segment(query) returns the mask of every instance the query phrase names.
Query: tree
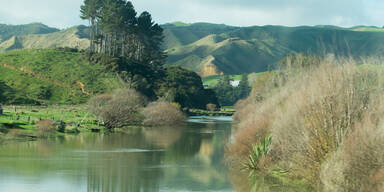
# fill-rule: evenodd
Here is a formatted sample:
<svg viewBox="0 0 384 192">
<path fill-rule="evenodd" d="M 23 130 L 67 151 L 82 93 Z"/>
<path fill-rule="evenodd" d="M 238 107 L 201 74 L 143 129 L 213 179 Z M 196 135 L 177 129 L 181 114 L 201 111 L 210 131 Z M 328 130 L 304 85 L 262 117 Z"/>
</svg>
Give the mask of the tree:
<svg viewBox="0 0 384 192">
<path fill-rule="evenodd" d="M 204 89 L 201 78 L 195 72 L 184 69 L 180 67 L 170 67 L 166 69 L 166 77 L 162 82 L 161 89 L 157 91 L 159 96 L 164 96 L 169 98 L 168 101 L 177 102 L 183 107 L 205 109 L 207 104 L 210 103 L 215 104 L 219 107 L 218 101 L 214 92 L 208 89 Z"/>
<path fill-rule="evenodd" d="M 171 101 L 180 103 L 182 107 L 200 108 L 204 109 L 206 104 L 211 103 L 218 105 L 217 99 L 214 92 L 203 89 L 201 78 L 196 73 L 180 68 L 165 68 L 164 66 L 167 56 L 163 49 L 162 45 L 164 37 L 162 27 L 154 22 L 150 13 L 145 11 L 138 15 L 130 1 L 124 0 L 84 0 L 84 5 L 81 6 L 81 18 L 90 20 L 91 28 L 91 48 L 88 59 L 92 62 L 99 62 L 104 64 L 109 69 L 116 73 L 117 77 L 125 84 L 127 89 L 134 89 L 148 97 L 151 101 L 161 97 L 167 97 Z"/>
<path fill-rule="evenodd" d="M 238 95 L 238 99 L 243 99 L 249 96 L 250 90 L 251 92 L 251 87 L 249 85 L 248 78 L 248 74 L 243 74 L 240 82 L 238 88 L 237 86 L 238 92 L 237 90 Z"/>
<path fill-rule="evenodd" d="M 246 98 L 249 94 L 251 90 L 251 89 L 248 82 L 248 76 L 247 74 L 243 74 L 240 82 L 238 86 L 234 88 L 231 84 L 232 79 L 228 76 L 227 75 L 221 78 L 218 83 L 214 89 L 215 92 L 218 98 L 221 105 L 227 106 L 231 106 L 235 104 L 238 100 Z"/>
<path fill-rule="evenodd" d="M 133 61 L 151 66 L 157 68 L 165 63 L 166 55 L 162 49 L 162 44 L 164 37 L 162 28 L 152 20 L 152 17 L 150 13 L 146 12 L 141 13 L 138 17 L 133 5 L 130 1 L 122 0 L 108 0 L 104 1 L 98 0 L 85 0 L 83 5 L 81 7 L 81 18 L 89 20 L 91 25 L 90 36 L 91 40 L 90 51 L 106 54 L 113 56 L 125 57 Z"/>
<path fill-rule="evenodd" d="M 221 105 L 226 106 L 230 106 L 234 104 L 235 100 L 235 94 L 234 89 L 231 84 L 232 79 L 228 76 L 226 75 L 221 78 L 218 83 L 214 89 L 215 92 L 218 98 Z"/>
<path fill-rule="evenodd" d="M 83 5 L 81 5 L 80 10 L 81 14 L 80 18 L 82 19 L 89 20 L 91 26 L 90 29 L 90 50 L 93 51 L 95 50 L 94 44 L 95 42 L 95 37 L 97 34 L 98 29 L 97 28 L 97 23 L 96 19 L 98 18 L 102 5 L 102 1 L 100 0 L 85 0 Z"/>
</svg>

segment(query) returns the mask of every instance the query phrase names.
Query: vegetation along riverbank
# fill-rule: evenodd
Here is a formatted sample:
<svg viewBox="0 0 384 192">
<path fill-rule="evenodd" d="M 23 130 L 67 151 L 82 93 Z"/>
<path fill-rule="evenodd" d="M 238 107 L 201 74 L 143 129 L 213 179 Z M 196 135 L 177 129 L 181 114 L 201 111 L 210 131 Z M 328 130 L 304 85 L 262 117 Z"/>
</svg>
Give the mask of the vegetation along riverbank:
<svg viewBox="0 0 384 192">
<path fill-rule="evenodd" d="M 237 104 L 235 118 L 238 123 L 238 131 L 228 151 L 228 159 L 236 169 L 246 169 L 270 177 L 281 178 L 289 183 L 300 181 L 314 190 L 335 191 L 382 191 L 384 160 L 382 120 L 383 110 L 383 77 L 384 69 L 382 61 L 373 59 L 357 61 L 350 59 L 338 59 L 331 56 L 323 58 L 301 54 L 296 56 L 289 57 L 282 62 L 279 70 L 267 74 L 254 84 L 251 96 Z"/>
<path fill-rule="evenodd" d="M 195 72 L 177 66 L 164 66 L 167 55 L 162 46 L 164 37 L 162 27 L 153 21 L 151 15 L 147 12 L 138 14 L 130 1 L 85 1 L 81 9 L 81 18 L 90 20 L 91 25 L 88 30 L 90 47 L 87 51 L 74 48 L 37 49 L 28 49 L 9 51 L 0 54 L 0 102 L 5 105 L 4 112 L 0 117 L 3 133 L 15 132 L 15 136 L 25 134 L 33 138 L 40 135 L 44 136 L 48 133 L 75 133 L 85 131 L 93 131 L 98 132 L 105 128 L 109 131 L 119 128 L 130 126 L 149 126 L 179 123 L 186 119 L 186 111 L 194 108 L 204 110 L 209 106 L 221 107 L 213 90 L 204 88 L 201 77 Z"/>
</svg>

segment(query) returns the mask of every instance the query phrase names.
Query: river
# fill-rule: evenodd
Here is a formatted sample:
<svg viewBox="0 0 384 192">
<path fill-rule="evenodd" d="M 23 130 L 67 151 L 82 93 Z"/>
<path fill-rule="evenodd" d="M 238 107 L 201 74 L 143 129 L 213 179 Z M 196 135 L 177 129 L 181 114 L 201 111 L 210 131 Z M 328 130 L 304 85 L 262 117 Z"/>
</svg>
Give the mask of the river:
<svg viewBox="0 0 384 192">
<path fill-rule="evenodd" d="M 104 134 L 92 134 L 70 135 L 51 139 L 5 145 L 0 147 L 0 192 L 10 192 L 123 192 L 198 191 L 234 191 L 229 180 L 228 172 L 223 159 L 225 147 L 231 138 L 231 117 L 191 117 L 185 125 L 175 126 L 133 129 L 116 133 Z"/>
</svg>

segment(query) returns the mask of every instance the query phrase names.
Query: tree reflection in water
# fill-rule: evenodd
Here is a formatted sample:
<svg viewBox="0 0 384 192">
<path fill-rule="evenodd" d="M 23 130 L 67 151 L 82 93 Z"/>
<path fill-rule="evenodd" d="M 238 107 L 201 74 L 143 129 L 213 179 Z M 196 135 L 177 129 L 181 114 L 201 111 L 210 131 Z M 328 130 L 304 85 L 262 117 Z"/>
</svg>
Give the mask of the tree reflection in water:
<svg viewBox="0 0 384 192">
<path fill-rule="evenodd" d="M 125 191 L 197 191 L 233 191 L 227 175 L 227 170 L 222 160 L 225 146 L 231 136 L 231 123 L 211 121 L 204 123 L 189 123 L 180 127 L 164 127 L 144 128 L 109 134 L 93 134 L 69 135 L 52 139 L 4 146 L 0 146 L 0 191 L 17 188 L 21 191 L 53 191 L 57 192 L 66 191 L 110 192 Z"/>
</svg>

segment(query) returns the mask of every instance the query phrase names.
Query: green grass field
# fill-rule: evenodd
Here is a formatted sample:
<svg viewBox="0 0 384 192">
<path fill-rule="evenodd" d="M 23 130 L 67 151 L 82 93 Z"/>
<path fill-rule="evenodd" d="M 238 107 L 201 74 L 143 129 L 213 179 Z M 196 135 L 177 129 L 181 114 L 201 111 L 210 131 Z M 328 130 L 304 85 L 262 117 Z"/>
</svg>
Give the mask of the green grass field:
<svg viewBox="0 0 384 192">
<path fill-rule="evenodd" d="M 208 88 L 212 88 L 212 87 L 216 86 L 219 81 L 223 76 L 219 75 L 214 75 L 216 76 L 210 76 L 202 78 L 202 80 L 204 85 L 208 85 Z M 253 83 L 259 75 L 263 74 L 265 72 L 262 72 L 258 73 L 252 73 L 248 74 L 248 81 L 250 86 L 252 86 Z M 243 75 L 229 75 L 231 80 L 241 80 L 242 76 Z"/>
<path fill-rule="evenodd" d="M 215 86 L 219 81 L 221 77 L 222 77 L 224 76 L 217 75 L 215 76 L 211 76 L 203 78 L 202 77 L 203 83 L 204 85 L 208 85 L 209 88 L 210 86 L 210 88 Z M 241 75 L 229 75 L 230 77 L 230 79 L 235 80 L 241 80 Z"/>
<path fill-rule="evenodd" d="M 72 106 L 58 106 L 54 105 L 49 107 L 37 106 L 7 106 L 3 107 L 4 111 L 4 115 L 0 115 L 0 124 L 2 124 L 8 129 L 18 129 L 22 131 L 35 131 L 35 124 L 39 121 L 43 119 L 58 121 L 62 121 L 66 123 L 67 127 L 75 126 L 79 126 L 79 131 L 88 131 L 92 129 L 102 129 L 102 127 L 97 125 L 97 118 L 87 112 L 86 107 L 82 105 Z"/>
</svg>

